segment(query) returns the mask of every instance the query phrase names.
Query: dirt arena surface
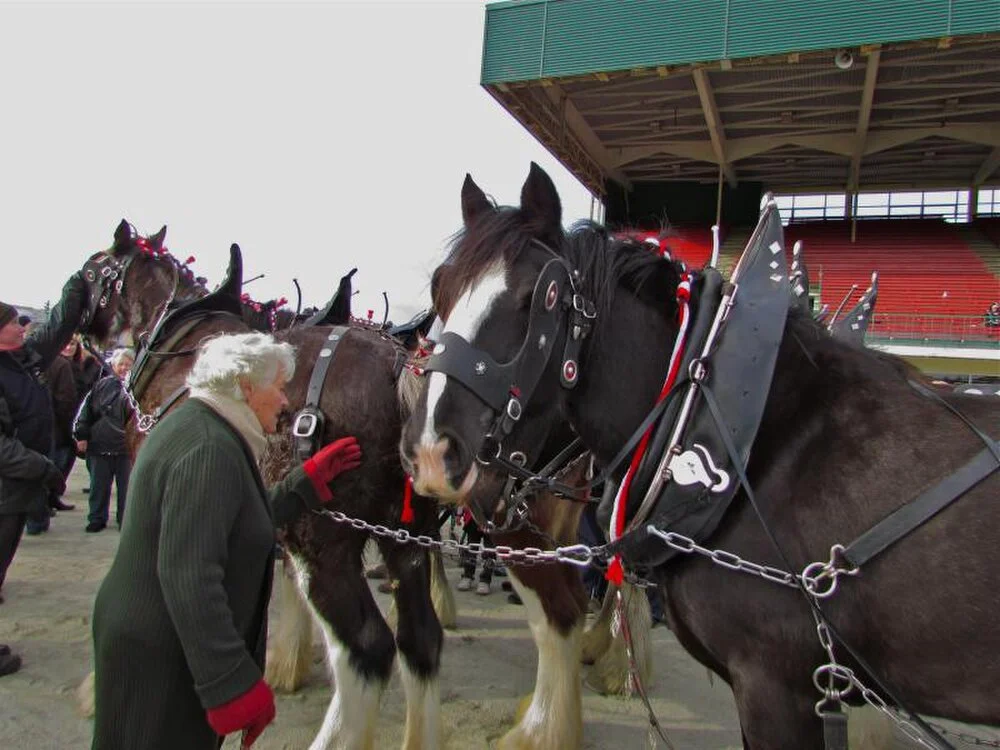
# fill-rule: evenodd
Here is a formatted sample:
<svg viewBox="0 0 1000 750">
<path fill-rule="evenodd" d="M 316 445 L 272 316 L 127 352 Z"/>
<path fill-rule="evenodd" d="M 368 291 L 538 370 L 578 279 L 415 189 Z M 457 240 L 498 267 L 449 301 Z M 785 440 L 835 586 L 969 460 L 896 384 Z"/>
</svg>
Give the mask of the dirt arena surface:
<svg viewBox="0 0 1000 750">
<path fill-rule="evenodd" d="M 118 532 L 112 528 L 97 534 L 84 534 L 86 498 L 82 490 L 87 475 L 78 461 L 65 498 L 78 509 L 58 514 L 47 534 L 24 538 L 4 589 L 6 603 L 0 605 L 0 643 L 7 643 L 24 658 L 21 672 L 0 679 L 0 749 L 80 750 L 90 746 L 91 722 L 78 713 L 76 689 L 91 668 L 90 622 L 94 596 L 118 546 Z M 508 603 L 496 577 L 491 595 L 483 597 L 471 592 L 455 592 L 458 609 L 458 629 L 446 632 L 441 677 L 442 720 L 445 748 L 467 750 L 489 749 L 512 726 L 519 701 L 533 688 L 537 657 L 521 607 Z M 654 675 L 649 691 L 655 712 L 678 749 L 719 750 L 741 747 L 735 708 L 728 687 L 718 679 L 710 682 L 705 669 L 686 655 L 665 627 L 653 629 Z M 322 721 L 331 691 L 317 632 L 312 670 L 307 685 L 296 694 L 277 696 L 277 718 L 254 747 L 263 750 L 307 749 Z M 650 747 L 646 712 L 640 700 L 601 696 L 584 687 L 584 748 L 593 749 L 636 750 Z M 399 748 L 403 734 L 404 700 L 398 677 L 394 676 L 383 698 L 376 748 Z M 447 574 L 454 585 L 460 575 L 454 561 L 447 561 Z M 389 595 L 375 594 L 385 613 L 389 609 Z M 238 748 L 235 734 L 223 747 Z M 272 619 L 281 616 L 272 606 Z"/>
</svg>

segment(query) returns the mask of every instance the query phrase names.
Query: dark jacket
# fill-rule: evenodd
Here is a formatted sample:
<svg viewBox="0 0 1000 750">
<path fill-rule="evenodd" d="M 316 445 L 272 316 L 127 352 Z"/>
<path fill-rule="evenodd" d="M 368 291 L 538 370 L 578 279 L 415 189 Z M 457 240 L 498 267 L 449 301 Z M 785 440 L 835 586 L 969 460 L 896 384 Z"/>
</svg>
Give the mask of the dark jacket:
<svg viewBox="0 0 1000 750">
<path fill-rule="evenodd" d="M 205 710 L 228 702 L 249 690 L 263 675 L 267 629 L 267 610 L 272 584 L 276 518 L 283 523 L 318 503 L 311 484 L 300 466 L 267 493 L 248 445 L 224 419 L 202 402 L 190 399 L 162 420 L 149 434 L 137 456 L 129 484 L 129 506 L 115 559 L 96 597 L 93 620 L 96 710 L 92 749 L 215 750 L 219 741 L 205 719 Z"/>
<path fill-rule="evenodd" d="M 73 370 L 77 396 L 74 412 L 75 415 L 82 401 L 101 377 L 110 373 L 96 357 L 85 357 L 81 356 L 73 360 Z"/>
<path fill-rule="evenodd" d="M 0 514 L 24 513 L 44 500 L 48 493 L 42 482 L 50 463 L 48 458 L 52 447 L 53 413 L 44 373 L 71 337 L 82 316 L 87 300 L 86 284 L 77 273 L 64 286 L 61 300 L 51 311 L 48 322 L 34 329 L 22 348 L 16 351 L 0 352 Z"/>
<path fill-rule="evenodd" d="M 55 447 L 67 446 L 72 444 L 72 426 L 79 402 L 78 401 L 73 367 L 71 361 L 67 357 L 57 356 L 52 362 L 46 372 L 54 418 L 53 442 Z"/>
<path fill-rule="evenodd" d="M 91 455 L 117 455 L 126 453 L 125 427 L 132 414 L 127 405 L 121 381 L 114 374 L 100 379 L 84 399 L 73 423 L 72 430 L 74 439 L 88 441 L 87 453 Z"/>
</svg>

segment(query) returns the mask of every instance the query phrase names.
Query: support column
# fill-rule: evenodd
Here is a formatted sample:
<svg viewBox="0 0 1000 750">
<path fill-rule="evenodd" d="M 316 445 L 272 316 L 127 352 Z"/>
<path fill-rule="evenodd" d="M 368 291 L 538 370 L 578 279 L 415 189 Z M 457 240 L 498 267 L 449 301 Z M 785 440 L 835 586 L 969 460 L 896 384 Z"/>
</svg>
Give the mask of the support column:
<svg viewBox="0 0 1000 750">
<path fill-rule="evenodd" d="M 721 227 L 721 215 L 723 191 L 724 169 L 723 165 L 720 163 L 718 173 L 717 207 L 715 224 Z"/>
</svg>

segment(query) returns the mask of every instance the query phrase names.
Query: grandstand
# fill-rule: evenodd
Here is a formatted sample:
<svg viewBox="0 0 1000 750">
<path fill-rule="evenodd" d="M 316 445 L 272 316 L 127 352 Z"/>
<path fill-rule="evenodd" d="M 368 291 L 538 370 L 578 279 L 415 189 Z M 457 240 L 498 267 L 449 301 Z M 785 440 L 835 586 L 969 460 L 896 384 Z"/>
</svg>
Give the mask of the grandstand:
<svg viewBox="0 0 1000 750">
<path fill-rule="evenodd" d="M 834 310 L 857 284 L 852 302 L 867 285 L 872 271 L 879 272 L 879 293 L 872 334 L 896 338 L 971 341 L 996 339 L 997 330 L 983 328 L 983 312 L 998 295 L 998 279 L 961 237 L 953 224 L 931 219 L 913 220 L 876 220 L 859 222 L 853 243 L 850 222 L 828 221 L 790 224 L 785 233 L 788 243 L 803 240 L 814 293 L 819 305 L 827 304 Z"/>
<path fill-rule="evenodd" d="M 789 243 L 803 239 L 815 304 L 837 308 L 855 283 L 859 295 L 876 269 L 880 275 L 880 293 L 868 339 L 934 372 L 956 376 L 1000 374 L 1000 335 L 983 326 L 983 313 L 1000 295 L 1000 156 L 1000 13 L 994 0 L 728 0 L 724 2 L 583 0 L 518 0 L 487 5 L 481 85 L 590 189 L 599 205 L 596 215 L 616 231 L 661 237 L 661 248 L 697 267 L 710 255 L 712 223 L 725 228 L 720 269 L 730 267 L 756 220 L 760 196 L 767 190 L 778 195 Z M 782 23 L 758 23 L 762 13 Z"/>
</svg>

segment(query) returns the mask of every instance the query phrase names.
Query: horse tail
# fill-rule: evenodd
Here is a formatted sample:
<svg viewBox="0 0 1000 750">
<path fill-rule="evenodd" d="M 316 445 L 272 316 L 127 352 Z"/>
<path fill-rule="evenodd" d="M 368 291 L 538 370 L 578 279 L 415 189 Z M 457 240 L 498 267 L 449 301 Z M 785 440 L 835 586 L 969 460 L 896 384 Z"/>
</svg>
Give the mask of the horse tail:
<svg viewBox="0 0 1000 750">
<path fill-rule="evenodd" d="M 272 687 L 280 691 L 293 692 L 302 685 L 310 669 L 312 652 L 312 616 L 296 581 L 293 564 L 286 556 L 281 563 L 282 570 L 275 575 L 275 593 L 279 618 L 277 626 L 272 632 L 267 656 L 265 678 Z"/>
<path fill-rule="evenodd" d="M 93 718 L 95 714 L 95 674 L 92 670 L 87 675 L 76 690 L 77 704 L 77 709 L 81 716 L 85 718 Z"/>
<path fill-rule="evenodd" d="M 610 585 L 606 593 L 602 611 L 594 625 L 585 635 L 584 656 L 593 660 L 594 665 L 587 677 L 587 684 L 600 693 L 630 696 L 634 693 L 623 628 L 615 626 L 616 601 L 618 589 Z M 648 686 L 652 670 L 651 634 L 652 620 L 649 603 L 644 590 L 624 582 L 620 588 L 624 605 L 623 609 L 631 637 L 632 659 L 643 685 Z"/>
</svg>

